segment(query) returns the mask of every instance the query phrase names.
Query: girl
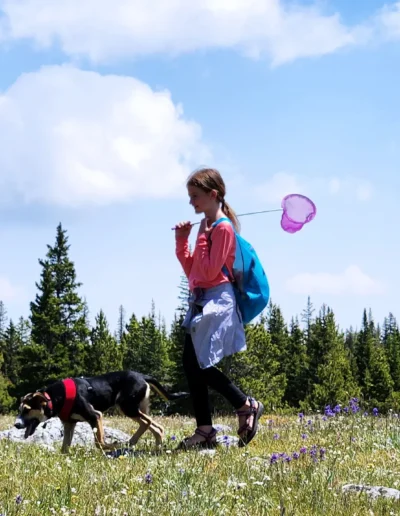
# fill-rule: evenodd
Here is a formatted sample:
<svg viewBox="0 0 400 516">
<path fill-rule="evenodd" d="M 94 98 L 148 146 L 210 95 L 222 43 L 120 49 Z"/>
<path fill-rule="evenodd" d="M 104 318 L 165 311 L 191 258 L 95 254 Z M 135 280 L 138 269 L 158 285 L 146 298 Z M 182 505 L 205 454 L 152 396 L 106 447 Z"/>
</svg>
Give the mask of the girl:
<svg viewBox="0 0 400 516">
<path fill-rule="evenodd" d="M 198 446 L 203 447 L 215 446 L 217 431 L 213 428 L 208 396 L 208 387 L 212 388 L 225 397 L 233 406 L 239 419 L 239 445 L 244 446 L 252 440 L 257 431 L 258 421 L 264 409 L 263 404 L 247 396 L 222 373 L 215 365 L 224 357 L 246 349 L 245 334 L 241 316 L 236 304 L 233 288 L 228 277 L 221 270 L 225 264 L 231 276 L 235 255 L 236 241 L 234 229 L 229 221 L 221 222 L 213 228 L 212 224 L 222 217 L 229 218 L 235 228 L 239 233 L 239 223 L 234 212 L 225 200 L 225 184 L 219 172 L 213 169 L 201 169 L 190 176 L 187 182 L 187 186 L 190 202 L 196 213 L 204 213 L 205 217 L 201 222 L 194 252 L 190 254 L 188 239 L 191 229 L 191 222 L 181 222 L 175 227 L 176 243 L 176 254 L 188 279 L 191 293 L 188 310 L 183 325 L 186 329 L 186 335 L 183 354 L 183 365 L 191 394 L 197 426 L 194 435 L 184 440 L 180 446 L 186 448 Z"/>
</svg>

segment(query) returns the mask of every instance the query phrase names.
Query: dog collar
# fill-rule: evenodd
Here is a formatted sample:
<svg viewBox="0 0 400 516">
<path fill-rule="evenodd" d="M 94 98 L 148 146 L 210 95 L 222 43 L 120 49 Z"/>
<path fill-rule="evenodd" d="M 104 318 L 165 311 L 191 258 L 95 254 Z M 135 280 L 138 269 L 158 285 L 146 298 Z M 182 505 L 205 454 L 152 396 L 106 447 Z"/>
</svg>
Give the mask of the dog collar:
<svg viewBox="0 0 400 516">
<path fill-rule="evenodd" d="M 48 393 L 46 392 L 43 393 L 47 401 L 47 408 L 49 409 L 50 413 L 51 415 L 53 411 L 53 404 L 51 399 Z"/>
</svg>

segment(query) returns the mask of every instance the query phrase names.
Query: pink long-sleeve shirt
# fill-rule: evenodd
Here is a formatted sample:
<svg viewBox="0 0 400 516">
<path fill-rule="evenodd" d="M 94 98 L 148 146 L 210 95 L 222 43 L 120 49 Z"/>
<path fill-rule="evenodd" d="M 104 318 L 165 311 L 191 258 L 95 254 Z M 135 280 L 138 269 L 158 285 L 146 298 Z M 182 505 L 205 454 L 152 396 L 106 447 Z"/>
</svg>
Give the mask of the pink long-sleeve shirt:
<svg viewBox="0 0 400 516">
<path fill-rule="evenodd" d="M 235 256 L 236 241 L 234 231 L 230 223 L 223 221 L 213 228 L 211 235 L 211 240 L 212 244 L 210 248 L 205 232 L 198 234 L 195 248 L 192 254 L 190 253 L 188 237 L 176 237 L 176 255 L 181 264 L 188 279 L 190 291 L 196 287 L 203 288 L 210 288 L 229 281 L 229 279 L 221 270 L 224 265 L 226 265 L 231 275 Z"/>
</svg>

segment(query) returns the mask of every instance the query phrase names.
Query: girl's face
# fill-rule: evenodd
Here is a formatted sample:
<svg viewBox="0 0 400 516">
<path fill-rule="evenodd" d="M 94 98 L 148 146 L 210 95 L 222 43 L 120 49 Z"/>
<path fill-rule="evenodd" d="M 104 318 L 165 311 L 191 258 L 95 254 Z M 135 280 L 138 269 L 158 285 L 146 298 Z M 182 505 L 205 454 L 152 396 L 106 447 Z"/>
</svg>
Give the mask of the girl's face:
<svg viewBox="0 0 400 516">
<path fill-rule="evenodd" d="M 206 213 L 211 210 L 214 209 L 217 202 L 217 195 L 215 191 L 207 192 L 197 187 L 193 186 L 188 186 L 188 192 L 190 200 L 190 204 L 194 207 L 196 214 L 201 213 Z"/>
</svg>

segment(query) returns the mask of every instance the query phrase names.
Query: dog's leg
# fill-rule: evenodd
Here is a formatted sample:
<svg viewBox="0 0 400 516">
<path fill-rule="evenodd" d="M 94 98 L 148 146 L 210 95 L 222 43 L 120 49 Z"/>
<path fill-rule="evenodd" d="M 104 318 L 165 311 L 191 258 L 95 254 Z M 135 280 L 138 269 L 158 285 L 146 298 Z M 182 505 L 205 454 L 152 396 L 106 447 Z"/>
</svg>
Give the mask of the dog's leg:
<svg viewBox="0 0 400 516">
<path fill-rule="evenodd" d="M 140 417 L 133 418 L 133 420 L 137 422 L 139 425 L 139 427 L 135 434 L 130 438 L 129 443 L 131 445 L 136 445 L 141 436 L 149 429 L 150 425 Z"/>
<path fill-rule="evenodd" d="M 74 422 L 63 422 L 64 432 L 63 442 L 62 444 L 61 453 L 66 454 L 68 453 L 72 440 L 76 423 Z"/>
<path fill-rule="evenodd" d="M 143 413 L 139 410 L 138 412 L 139 412 L 140 419 L 144 421 L 154 436 L 156 441 L 156 446 L 159 447 L 163 444 L 162 443 L 164 435 L 164 428 L 157 424 L 154 424 L 154 421 L 147 415 Z"/>
</svg>

